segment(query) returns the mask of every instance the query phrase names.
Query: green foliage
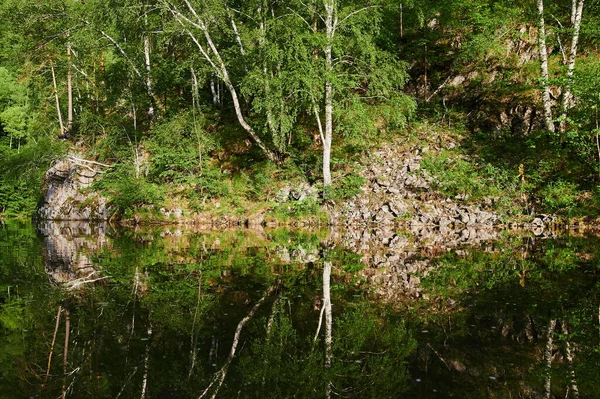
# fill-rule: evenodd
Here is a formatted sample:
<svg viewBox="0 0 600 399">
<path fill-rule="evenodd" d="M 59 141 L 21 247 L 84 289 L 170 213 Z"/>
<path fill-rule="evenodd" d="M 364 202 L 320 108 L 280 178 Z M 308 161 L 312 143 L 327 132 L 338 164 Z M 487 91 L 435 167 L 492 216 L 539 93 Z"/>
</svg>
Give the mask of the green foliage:
<svg viewBox="0 0 600 399">
<path fill-rule="evenodd" d="M 146 205 L 160 205 L 164 195 L 159 186 L 147 181 L 142 177 L 135 177 L 135 172 L 130 165 L 118 165 L 105 174 L 103 179 L 95 184 L 96 188 L 103 190 L 109 195 L 110 201 L 109 206 L 112 206 L 118 214 L 127 217 L 132 216 L 132 212 L 137 208 Z"/>
<path fill-rule="evenodd" d="M 475 200 L 491 197 L 506 195 L 508 189 L 510 193 L 514 193 L 518 185 L 516 177 L 488 163 L 481 164 L 448 150 L 442 150 L 440 153 L 424 159 L 421 166 L 435 178 L 436 187 L 445 195 L 453 197 L 460 196 Z"/>
<path fill-rule="evenodd" d="M 351 275 L 355 275 L 367 267 L 363 261 L 362 263 L 362 256 L 356 254 L 349 251 L 344 248 L 334 248 L 328 255 L 328 257 L 341 266 L 343 270 Z"/>
<path fill-rule="evenodd" d="M 286 221 L 292 218 L 299 218 L 319 215 L 321 210 L 320 203 L 310 198 L 308 198 L 303 200 L 297 201 L 286 202 L 279 204 L 272 209 L 272 213 L 278 220 Z"/>
<path fill-rule="evenodd" d="M 11 216 L 32 215 L 37 204 L 41 199 L 41 191 L 42 179 L 46 171 L 54 160 L 60 158 L 65 148 L 62 143 L 53 142 L 47 138 L 41 138 L 36 141 L 23 146 L 18 150 L 0 149 L 0 194 L 0 212 Z"/>
<path fill-rule="evenodd" d="M 350 309 L 337 320 L 337 331 L 334 342 L 334 357 L 339 360 L 333 364 L 334 385 L 357 389 L 371 385 L 360 397 L 380 398 L 381 392 L 392 393 L 397 395 L 407 390 L 407 382 L 410 375 L 406 367 L 406 360 L 416 347 L 416 342 L 410 335 L 403 323 L 386 322 L 378 316 L 379 309 L 363 304 Z M 343 361 L 347 364 L 342 366 Z"/>
<path fill-rule="evenodd" d="M 365 184 L 365 179 L 361 175 L 354 173 L 349 173 L 336 182 L 332 187 L 328 187 L 328 190 L 325 197 L 334 201 L 339 202 L 349 199 L 361 193 L 362 193 L 362 188 Z"/>
<path fill-rule="evenodd" d="M 29 131 L 29 127 L 30 109 L 26 92 L 26 88 L 22 85 L 18 84 L 14 76 L 5 68 L 0 66 L 0 137 L 7 135 L 15 147 L 23 142 L 27 138 Z"/>
<path fill-rule="evenodd" d="M 552 212 L 565 211 L 568 213 L 575 205 L 576 198 L 578 194 L 578 188 L 575 184 L 562 180 L 558 180 L 549 184 L 541 190 L 540 194 L 543 200 L 543 204 Z"/>
<path fill-rule="evenodd" d="M 150 138 L 147 143 L 151 159 L 150 177 L 158 182 L 164 182 L 181 183 L 189 181 L 191 177 L 202 173 L 203 158 L 217 147 L 218 142 L 214 136 L 209 134 L 203 130 L 204 120 L 201 115 L 196 115 L 196 111 L 179 113 L 152 129 Z"/>
<path fill-rule="evenodd" d="M 225 197 L 230 195 L 230 187 L 227 181 L 223 178 L 223 174 L 218 166 L 208 162 L 203 168 L 201 173 L 191 195 L 192 197 L 205 198 Z"/>
</svg>

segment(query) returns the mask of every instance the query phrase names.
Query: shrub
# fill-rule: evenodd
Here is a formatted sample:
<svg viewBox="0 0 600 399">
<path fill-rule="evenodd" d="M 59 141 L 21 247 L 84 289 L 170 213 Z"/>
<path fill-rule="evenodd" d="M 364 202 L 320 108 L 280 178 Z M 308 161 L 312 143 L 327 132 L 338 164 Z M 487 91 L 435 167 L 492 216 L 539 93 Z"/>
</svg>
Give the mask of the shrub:
<svg viewBox="0 0 600 399">
<path fill-rule="evenodd" d="M 159 187 L 155 184 L 147 182 L 144 178 L 136 178 L 134 174 L 133 166 L 121 164 L 114 168 L 106 174 L 103 180 L 95 184 L 95 187 L 101 189 L 110 196 L 109 205 L 115 208 L 116 213 L 129 217 L 136 207 L 147 205 L 158 205 L 162 200 L 163 194 Z"/>
<path fill-rule="evenodd" d="M 578 189 L 575 184 L 563 180 L 559 180 L 549 184 L 541 190 L 542 202 L 543 204 L 548 210 L 553 212 L 562 211 L 570 212 L 575 205 Z"/>
<path fill-rule="evenodd" d="M 213 136 L 203 130 L 201 124 L 190 112 L 183 112 L 155 127 L 152 132 L 151 138 L 148 143 L 149 151 L 151 156 L 150 177 L 156 182 L 173 182 L 180 183 L 188 180 L 190 176 L 203 173 L 204 156 L 217 147 L 217 141 Z"/>
<path fill-rule="evenodd" d="M 327 189 L 326 197 L 336 202 L 345 200 L 351 198 L 356 195 L 360 194 L 362 191 L 362 187 L 365 183 L 365 179 L 361 176 L 355 173 L 351 173 L 344 176 L 337 182 Z"/>
</svg>

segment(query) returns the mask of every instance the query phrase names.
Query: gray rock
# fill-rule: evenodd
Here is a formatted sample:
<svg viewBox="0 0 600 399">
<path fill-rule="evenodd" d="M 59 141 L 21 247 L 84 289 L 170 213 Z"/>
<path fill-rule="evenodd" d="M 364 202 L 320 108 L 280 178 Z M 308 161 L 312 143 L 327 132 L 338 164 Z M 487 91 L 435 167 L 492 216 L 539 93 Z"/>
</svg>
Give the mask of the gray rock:
<svg viewBox="0 0 600 399">
<path fill-rule="evenodd" d="M 36 218 L 43 220 L 107 220 L 109 211 L 107 207 L 107 200 L 96 192 L 89 190 L 92 184 L 101 174 L 91 168 L 87 168 L 78 163 L 68 160 L 63 160 L 54 164 L 46 173 L 44 180 L 44 203 L 37 209 Z"/>
<path fill-rule="evenodd" d="M 277 203 L 281 203 L 285 202 L 289 199 L 290 193 L 290 188 L 286 186 L 280 189 L 275 196 L 275 200 Z"/>
</svg>

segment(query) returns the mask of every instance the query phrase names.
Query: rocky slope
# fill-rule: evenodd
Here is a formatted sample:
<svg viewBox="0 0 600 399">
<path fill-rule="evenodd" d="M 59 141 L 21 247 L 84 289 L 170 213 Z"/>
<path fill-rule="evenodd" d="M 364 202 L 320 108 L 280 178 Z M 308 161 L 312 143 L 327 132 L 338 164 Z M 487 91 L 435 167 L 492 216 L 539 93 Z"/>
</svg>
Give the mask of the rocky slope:
<svg viewBox="0 0 600 399">
<path fill-rule="evenodd" d="M 441 233 L 466 227 L 491 228 L 500 223 L 500 215 L 488 210 L 485 205 L 463 205 L 449 198 L 443 198 L 432 189 L 433 178 L 420 168 L 424 153 L 437 150 L 426 147 L 421 149 L 415 146 L 405 151 L 399 151 L 400 143 L 390 143 L 373 154 L 365 165 L 362 173 L 367 182 L 362 194 L 344 203 L 335 219 L 343 220 L 347 225 L 387 225 L 401 222 L 412 230 L 418 230 L 424 226 L 438 226 Z"/>
</svg>

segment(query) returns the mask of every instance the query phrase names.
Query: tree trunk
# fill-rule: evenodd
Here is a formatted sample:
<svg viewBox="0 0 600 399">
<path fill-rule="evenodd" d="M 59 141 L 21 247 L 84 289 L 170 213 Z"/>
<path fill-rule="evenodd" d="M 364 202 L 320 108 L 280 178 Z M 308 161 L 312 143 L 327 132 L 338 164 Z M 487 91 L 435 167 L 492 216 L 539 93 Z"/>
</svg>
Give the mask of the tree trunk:
<svg viewBox="0 0 600 399">
<path fill-rule="evenodd" d="M 332 353 L 332 326 L 333 322 L 332 317 L 332 308 L 330 287 L 332 263 L 329 261 L 324 261 L 323 282 L 323 305 L 325 309 L 325 330 L 326 334 L 325 341 L 325 369 L 331 369 Z M 332 386 L 331 381 L 328 380 L 326 390 L 326 398 L 330 399 L 332 391 Z"/>
<path fill-rule="evenodd" d="M 145 399 L 147 394 L 147 387 L 149 367 L 150 348 L 150 344 L 153 332 L 152 325 L 151 321 L 149 321 L 147 332 L 148 336 L 148 339 L 146 344 L 144 360 L 144 374 L 142 380 L 141 399 Z"/>
<path fill-rule="evenodd" d="M 62 308 L 59 304 L 56 320 L 55 328 L 48 358 L 47 368 L 43 384 L 42 383 L 42 388 L 44 388 L 47 382 L 50 373 L 51 363 L 54 348 L 57 334 L 60 323 L 60 321 L 62 310 Z"/>
<path fill-rule="evenodd" d="M 144 53 L 145 57 L 146 77 L 146 86 L 148 95 L 150 99 L 150 105 L 148 111 L 148 115 L 151 120 L 154 116 L 154 111 L 155 113 L 154 107 L 155 99 L 152 87 L 151 73 L 150 50 L 150 43 L 148 33 L 144 37 Z"/>
<path fill-rule="evenodd" d="M 197 353 L 197 336 L 195 331 L 196 329 L 195 327 L 200 306 L 202 294 L 201 285 L 202 274 L 200 274 L 198 281 L 198 285 L 197 302 L 195 310 L 194 315 L 191 331 L 190 342 L 190 367 L 188 375 L 188 380 L 190 379 L 194 369 L 196 361 Z"/>
<path fill-rule="evenodd" d="M 568 373 L 570 380 L 570 384 L 572 391 L 574 399 L 579 399 L 579 392 L 578 385 L 575 372 L 574 363 L 575 362 L 574 355 L 570 340 L 568 339 L 569 332 L 566 321 L 564 319 L 561 324 L 562 328 L 562 332 L 566 338 L 565 341 L 565 352 L 567 360 L 568 369 Z"/>
<path fill-rule="evenodd" d="M 65 340 L 63 358 L 63 376 L 62 395 L 62 399 L 66 398 L 67 388 L 66 383 L 67 375 L 68 353 L 70 337 L 70 317 L 69 312 L 66 308 L 65 311 L 66 318 L 65 325 Z"/>
<path fill-rule="evenodd" d="M 67 132 L 70 132 L 72 130 L 73 122 L 73 105 L 72 82 L 72 74 L 71 51 L 71 47 L 70 43 L 67 43 L 67 77 L 68 99 L 68 107 L 67 128 Z"/>
<path fill-rule="evenodd" d="M 400 13 L 399 17 L 400 31 L 400 38 L 403 38 L 403 3 L 400 3 Z"/>
<path fill-rule="evenodd" d="M 228 358 L 220 370 L 216 372 L 211 382 L 198 398 L 201 399 L 205 397 L 211 390 L 216 383 L 216 386 L 210 399 L 215 399 L 222 385 L 227 374 L 228 369 L 235 355 L 240 340 L 242 329 L 252 318 L 266 298 L 277 288 L 273 286 L 266 290 L 262 297 L 257 302 L 251 310 L 238 324 L 235 331 L 232 344 Z"/>
<path fill-rule="evenodd" d="M 57 86 L 54 68 L 53 65 L 52 59 L 49 60 L 50 64 L 52 76 L 53 86 L 56 105 L 57 113 L 59 121 L 60 131 L 60 135 L 61 135 L 65 132 L 64 128 L 62 116 L 61 112 Z"/>
<path fill-rule="evenodd" d="M 220 94 L 218 90 L 218 81 L 217 83 L 217 87 L 215 87 L 215 79 L 211 77 L 210 87 L 212 95 L 213 100 L 213 104 L 216 106 L 220 106 L 221 102 L 220 98 Z"/>
<path fill-rule="evenodd" d="M 332 52 L 333 40 L 337 23 L 337 17 L 334 17 L 335 11 L 335 0 L 325 0 L 324 3 L 326 14 L 325 20 L 327 41 L 325 50 L 326 64 L 325 97 L 325 130 L 323 146 L 323 177 L 325 189 L 332 184 L 330 161 L 331 153 L 331 148 L 333 128 L 333 94 L 332 77 L 333 69 Z"/>
<path fill-rule="evenodd" d="M 551 395 L 551 369 L 552 363 L 553 341 L 553 336 L 556 325 L 556 320 L 552 319 L 549 324 L 547 332 L 547 342 L 546 347 L 544 352 L 544 356 L 546 369 L 546 373 L 544 387 L 544 399 L 550 399 Z"/>
<path fill-rule="evenodd" d="M 541 75 L 543 82 L 543 90 L 542 99 L 544 111 L 544 118 L 546 129 L 554 133 L 555 129 L 553 122 L 552 109 L 552 103 L 550 93 L 549 81 L 548 60 L 546 41 L 546 37 L 544 17 L 544 5 L 543 0 L 537 0 L 538 18 L 539 29 L 538 40 L 539 53 L 541 69 Z"/>
<path fill-rule="evenodd" d="M 566 119 L 568 110 L 572 107 L 573 99 L 571 88 L 572 84 L 577 52 L 577 48 L 581 24 L 584 0 L 572 0 L 572 10 L 571 21 L 573 28 L 573 33 L 567 65 L 566 83 L 562 90 L 563 94 L 562 101 L 562 110 L 561 119 L 559 127 L 560 132 L 563 133 L 566 131 Z"/>
</svg>

